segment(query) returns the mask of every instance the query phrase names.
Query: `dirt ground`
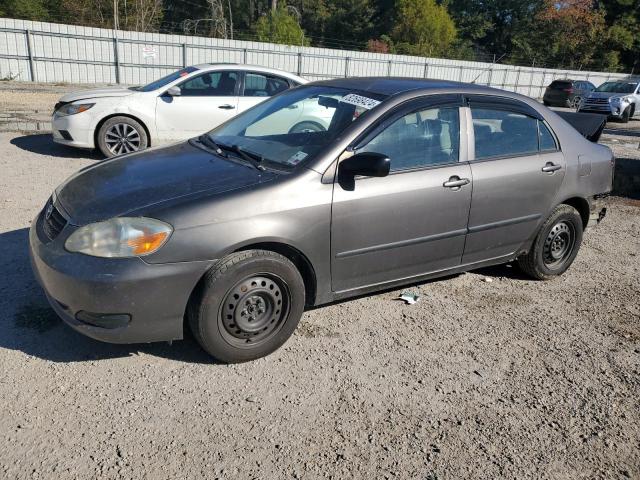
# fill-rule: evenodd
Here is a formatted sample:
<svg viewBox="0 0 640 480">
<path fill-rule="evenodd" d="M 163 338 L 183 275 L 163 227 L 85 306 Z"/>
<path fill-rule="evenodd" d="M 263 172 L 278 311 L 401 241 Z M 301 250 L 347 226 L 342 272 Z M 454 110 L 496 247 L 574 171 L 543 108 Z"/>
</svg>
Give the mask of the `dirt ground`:
<svg viewBox="0 0 640 480">
<path fill-rule="evenodd" d="M 235 366 L 214 364 L 191 338 L 170 344 L 118 346 L 100 343 L 72 332 L 51 311 L 29 268 L 26 229 L 55 186 L 76 170 L 99 160 L 96 155 L 54 145 L 46 133 L 0 133 L 0 406 L 0 477 L 10 479 L 150 479 L 175 478 L 239 479 L 320 478 L 476 479 L 481 478 L 588 479 L 640 479 L 640 201 L 614 197 L 604 222 L 588 232 L 576 261 L 564 277 L 550 282 L 530 281 L 509 264 L 344 302 L 306 312 L 296 333 L 281 350 L 264 359 Z M 639 157 L 630 140 L 639 138 L 622 134 L 616 153 Z M 403 289 L 422 296 L 412 307 L 395 300 Z M 34 100 L 50 108 L 58 93 Z"/>
</svg>

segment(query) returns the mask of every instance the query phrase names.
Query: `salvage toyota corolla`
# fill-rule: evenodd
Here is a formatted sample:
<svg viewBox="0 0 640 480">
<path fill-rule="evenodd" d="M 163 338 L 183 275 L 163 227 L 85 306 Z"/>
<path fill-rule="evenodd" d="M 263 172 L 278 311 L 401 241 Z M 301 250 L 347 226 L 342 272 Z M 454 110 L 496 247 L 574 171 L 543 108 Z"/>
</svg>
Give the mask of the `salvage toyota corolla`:
<svg viewBox="0 0 640 480">
<path fill-rule="evenodd" d="M 117 157 L 83 169 L 59 186 L 33 223 L 29 236 L 33 268 L 55 311 L 76 330 L 102 341 L 125 343 L 181 339 L 186 321 L 204 350 L 224 363 L 256 359 L 276 350 L 292 335 L 305 308 L 402 284 L 516 260 L 523 270 L 536 279 L 549 280 L 565 272 L 577 255 L 586 225 L 604 217 L 603 199 L 612 187 L 613 156 L 609 148 L 590 142 L 561 117 L 531 99 L 508 92 L 462 83 L 413 79 L 351 78 L 312 83 L 281 93 L 200 137 L 173 146 Z M 311 106 L 323 128 L 292 129 L 296 110 Z"/>
</svg>

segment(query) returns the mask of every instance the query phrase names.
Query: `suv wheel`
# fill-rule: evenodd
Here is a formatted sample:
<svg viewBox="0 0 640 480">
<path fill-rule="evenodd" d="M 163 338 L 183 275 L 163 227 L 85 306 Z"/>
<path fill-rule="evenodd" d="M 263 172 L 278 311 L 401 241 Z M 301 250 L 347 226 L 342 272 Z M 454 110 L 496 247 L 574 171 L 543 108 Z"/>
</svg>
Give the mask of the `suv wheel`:
<svg viewBox="0 0 640 480">
<path fill-rule="evenodd" d="M 99 150 L 107 157 L 112 157 L 145 149 L 148 145 L 148 138 L 144 128 L 139 122 L 129 117 L 117 116 L 108 119 L 100 128 L 97 135 L 97 141 Z"/>
<path fill-rule="evenodd" d="M 622 114 L 621 118 L 621 122 L 624 123 L 628 123 L 631 116 L 631 106 L 628 106 L 624 111 Z"/>
<path fill-rule="evenodd" d="M 523 271 L 535 279 L 544 280 L 549 280 L 562 274 L 566 271 L 575 259 L 581 244 L 583 233 L 583 226 L 581 217 L 576 209 L 568 205 L 564 204 L 557 206 L 540 228 L 528 253 L 518 258 L 518 264 Z"/>
<path fill-rule="evenodd" d="M 298 269 L 287 258 L 274 252 L 261 250 L 249 250 L 231 254 L 220 261 L 207 273 L 191 301 L 188 311 L 188 319 L 193 334 L 204 350 L 221 362 L 234 363 L 252 360 L 268 355 L 283 345 L 295 330 L 304 310 L 305 300 L 305 286 Z"/>
</svg>

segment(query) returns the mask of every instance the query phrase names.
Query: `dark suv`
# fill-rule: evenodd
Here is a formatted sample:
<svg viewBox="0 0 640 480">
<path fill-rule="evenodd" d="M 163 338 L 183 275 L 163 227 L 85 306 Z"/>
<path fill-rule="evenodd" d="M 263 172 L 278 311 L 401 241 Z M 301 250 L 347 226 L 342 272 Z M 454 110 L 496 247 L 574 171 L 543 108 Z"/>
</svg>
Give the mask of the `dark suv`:
<svg viewBox="0 0 640 480">
<path fill-rule="evenodd" d="M 582 99 L 587 97 L 596 87 L 591 82 L 566 79 L 564 80 L 554 80 L 546 89 L 543 98 L 543 103 L 547 106 L 578 107 Z"/>
</svg>

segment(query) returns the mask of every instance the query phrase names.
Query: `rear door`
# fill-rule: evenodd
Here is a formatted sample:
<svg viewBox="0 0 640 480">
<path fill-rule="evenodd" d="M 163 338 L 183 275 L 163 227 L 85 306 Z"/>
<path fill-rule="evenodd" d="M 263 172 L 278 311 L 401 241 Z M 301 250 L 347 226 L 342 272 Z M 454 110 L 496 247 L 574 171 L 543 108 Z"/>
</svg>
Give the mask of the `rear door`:
<svg viewBox="0 0 640 480">
<path fill-rule="evenodd" d="M 454 267 L 460 264 L 465 238 L 472 187 L 470 166 L 460 160 L 460 137 L 459 96 L 433 97 L 426 103 L 417 101 L 407 105 L 376 127 L 357 145 L 356 152 L 375 152 L 387 155 L 391 161 L 391 173 L 385 178 L 357 177 L 354 190 L 344 190 L 337 181 L 334 186 L 331 237 L 332 263 L 332 286 L 334 291 L 345 291 Z M 449 182 L 463 180 L 463 186 L 446 186 Z"/>
<path fill-rule="evenodd" d="M 156 122 L 159 139 L 165 141 L 185 139 L 207 132 L 237 114 L 238 110 L 238 91 L 240 87 L 240 75 L 238 71 L 224 70 L 207 72 L 190 78 L 178 85 L 181 91 L 181 96 L 171 96 L 165 93 L 156 99 Z"/>
<path fill-rule="evenodd" d="M 244 111 L 262 102 L 268 98 L 290 88 L 290 84 L 288 80 L 282 77 L 258 72 L 243 72 L 243 81 L 238 104 L 238 112 Z"/>
<path fill-rule="evenodd" d="M 474 152 L 470 163 L 473 177 L 473 195 L 470 212 L 467 238 L 462 264 L 468 264 L 511 255 L 534 233 L 552 207 L 565 174 L 566 164 L 555 137 L 548 126 L 532 107 L 516 100 L 485 96 L 472 97 L 468 100 L 473 124 Z"/>
</svg>

